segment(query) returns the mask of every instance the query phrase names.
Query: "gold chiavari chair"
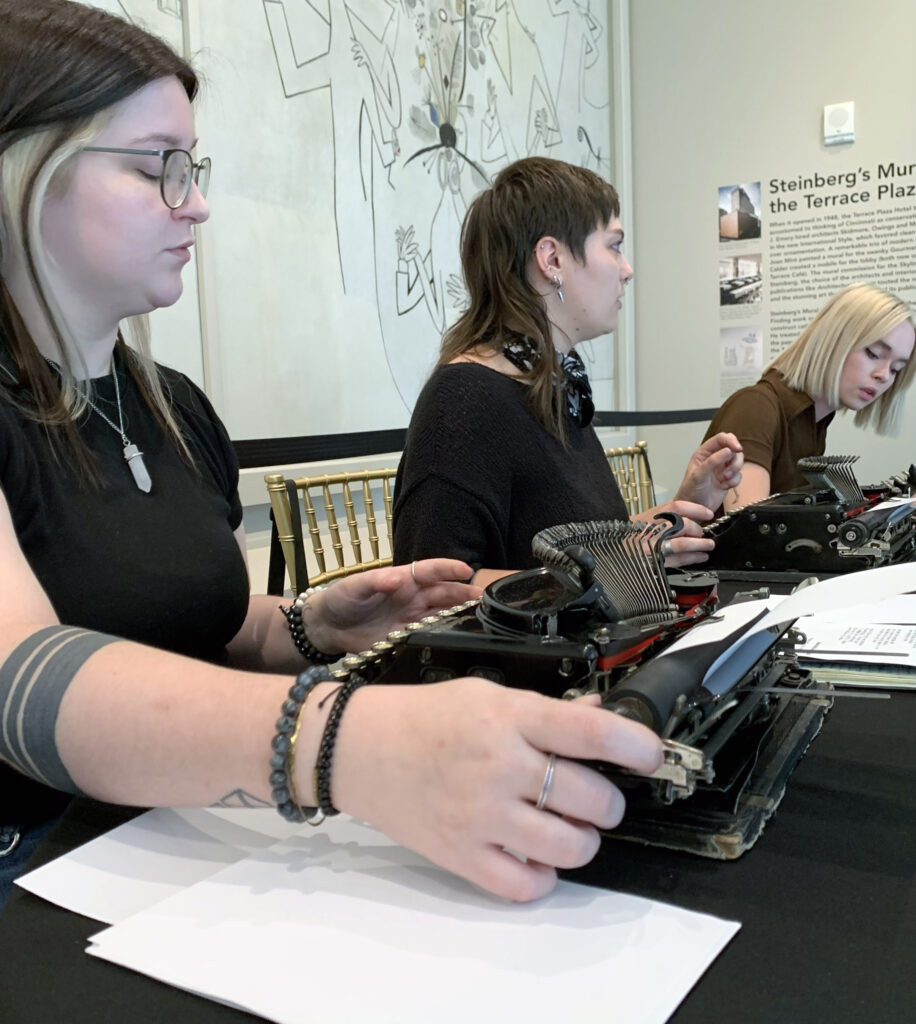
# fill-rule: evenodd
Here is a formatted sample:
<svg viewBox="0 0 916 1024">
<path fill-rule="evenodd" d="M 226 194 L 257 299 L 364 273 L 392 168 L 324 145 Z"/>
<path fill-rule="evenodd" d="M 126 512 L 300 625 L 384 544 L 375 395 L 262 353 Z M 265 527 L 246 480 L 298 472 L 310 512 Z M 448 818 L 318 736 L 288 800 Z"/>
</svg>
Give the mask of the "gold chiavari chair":
<svg viewBox="0 0 916 1024">
<path fill-rule="evenodd" d="M 643 511 L 656 505 L 653 483 L 647 455 L 647 442 L 639 441 L 631 446 L 605 449 L 605 454 L 620 489 L 630 516 Z"/>
<path fill-rule="evenodd" d="M 392 564 L 392 496 L 396 467 L 289 479 L 278 473 L 268 473 L 265 477 L 273 515 L 275 535 L 280 546 L 293 593 L 359 572 Z M 385 520 L 380 533 L 379 515 Z M 279 590 L 269 586 L 271 592 L 282 592 L 282 583 Z"/>
</svg>

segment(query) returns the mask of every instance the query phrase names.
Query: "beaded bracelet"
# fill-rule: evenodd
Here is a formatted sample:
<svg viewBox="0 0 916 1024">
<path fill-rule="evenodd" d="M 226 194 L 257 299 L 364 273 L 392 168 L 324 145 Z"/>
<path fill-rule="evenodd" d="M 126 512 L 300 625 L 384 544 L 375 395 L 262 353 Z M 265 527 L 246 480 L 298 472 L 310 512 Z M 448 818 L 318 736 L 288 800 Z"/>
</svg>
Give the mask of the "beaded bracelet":
<svg viewBox="0 0 916 1024">
<path fill-rule="evenodd" d="M 344 652 L 328 654 L 322 652 L 311 643 L 306 634 L 303 617 L 303 608 L 307 599 L 319 591 L 325 589 L 324 585 L 314 588 L 309 588 L 304 592 L 299 594 L 290 607 L 279 606 L 281 611 L 287 619 L 294 644 L 304 659 L 314 664 L 323 665 L 332 663 L 340 659 Z"/>
<path fill-rule="evenodd" d="M 347 703 L 355 690 L 367 682 L 364 678 L 354 674 L 339 690 L 325 725 L 314 770 L 314 782 L 319 810 L 325 818 L 339 813 L 331 801 L 331 771 L 334 747 L 341 718 Z"/>
<path fill-rule="evenodd" d="M 333 680 L 330 674 L 324 667 L 310 667 L 298 676 L 282 706 L 282 714 L 276 724 L 277 732 L 271 741 L 270 776 L 271 794 L 279 812 L 284 819 L 294 823 L 320 824 L 325 816 L 316 817 L 319 808 L 300 805 L 294 782 L 294 770 L 295 748 L 305 703 L 311 691 L 318 682 Z"/>
</svg>

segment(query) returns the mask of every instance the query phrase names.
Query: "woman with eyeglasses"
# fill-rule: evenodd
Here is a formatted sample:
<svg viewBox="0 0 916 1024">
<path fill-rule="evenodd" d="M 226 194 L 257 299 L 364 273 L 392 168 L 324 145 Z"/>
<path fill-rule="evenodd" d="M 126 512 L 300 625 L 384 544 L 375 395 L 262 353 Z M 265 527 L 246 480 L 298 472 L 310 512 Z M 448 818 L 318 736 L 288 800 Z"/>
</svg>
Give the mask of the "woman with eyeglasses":
<svg viewBox="0 0 916 1024">
<path fill-rule="evenodd" d="M 438 559 L 362 574 L 307 597 L 284 615 L 272 598 L 249 597 L 235 458 L 225 431 L 205 395 L 183 375 L 153 363 L 145 343 L 128 347 L 120 325 L 178 299 L 196 228 L 207 219 L 208 160 L 195 158 L 192 102 L 198 85 L 193 70 L 161 41 L 116 17 L 67 0 L 0 0 L 0 649 L 0 888 L 7 886 L 61 804 L 55 791 L 137 806 L 274 805 L 293 822 L 343 810 L 375 824 L 389 835 L 491 891 L 516 899 L 532 899 L 553 887 L 556 868 L 583 865 L 598 849 L 598 828 L 614 827 L 623 812 L 623 797 L 609 781 L 577 761 L 601 759 L 648 772 L 661 763 L 661 742 L 646 729 L 585 703 L 571 704 L 469 678 L 430 686 L 338 687 L 314 667 L 346 650 L 361 650 L 396 626 L 475 595 L 465 563 Z"/>
<path fill-rule="evenodd" d="M 722 507 L 727 511 L 806 484 L 806 479 L 797 466 L 798 459 L 824 454 L 828 427 L 839 410 L 854 411 L 856 427 L 874 426 L 879 434 L 893 433 L 902 413 L 905 393 L 915 374 L 913 314 L 903 301 L 869 283 L 849 284 L 829 299 L 799 337 L 770 363 L 760 381 L 738 391 L 725 401 L 711 422 L 706 437 L 728 429 L 741 439 L 746 459 L 742 480 L 726 493 Z"/>
</svg>

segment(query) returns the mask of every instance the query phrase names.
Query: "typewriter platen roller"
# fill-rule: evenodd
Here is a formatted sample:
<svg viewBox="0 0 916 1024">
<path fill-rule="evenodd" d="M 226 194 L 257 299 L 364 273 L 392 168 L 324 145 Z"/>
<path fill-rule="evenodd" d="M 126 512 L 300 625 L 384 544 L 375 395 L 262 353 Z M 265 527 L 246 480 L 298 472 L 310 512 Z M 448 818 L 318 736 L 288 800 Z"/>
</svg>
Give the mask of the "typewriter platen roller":
<svg viewBox="0 0 916 1024">
<path fill-rule="evenodd" d="M 765 583 L 796 582 L 813 575 L 821 577 L 909 561 L 916 558 L 916 467 L 877 486 L 860 487 L 851 468 L 858 456 L 823 456 L 799 460 L 798 465 L 808 481 L 808 486 L 772 496 L 724 515 L 706 527 L 705 533 L 717 544 L 707 565 L 723 579 Z"/>
<path fill-rule="evenodd" d="M 628 808 L 623 824 L 609 834 L 719 858 L 736 858 L 753 844 L 783 794 L 787 778 L 816 733 L 831 702 L 831 689 L 816 685 L 795 661 L 792 630 L 758 636 L 751 664 L 737 664 L 724 692 L 716 696 L 701 685 L 707 669 L 738 635 L 664 654 L 666 649 L 716 610 L 716 578 L 708 573 L 666 573 L 656 553 L 660 540 L 678 524 L 664 521 L 645 529 L 630 523 L 585 523 L 553 528 L 535 537 L 533 548 L 546 567 L 509 576 L 490 585 L 480 599 L 427 618 L 393 634 L 371 650 L 344 660 L 342 674 L 357 670 L 373 682 L 436 682 L 469 674 L 559 697 L 598 693 L 608 711 L 641 720 L 664 738 L 666 763 L 650 778 L 634 775 L 604 764 L 594 764 L 626 791 Z"/>
</svg>

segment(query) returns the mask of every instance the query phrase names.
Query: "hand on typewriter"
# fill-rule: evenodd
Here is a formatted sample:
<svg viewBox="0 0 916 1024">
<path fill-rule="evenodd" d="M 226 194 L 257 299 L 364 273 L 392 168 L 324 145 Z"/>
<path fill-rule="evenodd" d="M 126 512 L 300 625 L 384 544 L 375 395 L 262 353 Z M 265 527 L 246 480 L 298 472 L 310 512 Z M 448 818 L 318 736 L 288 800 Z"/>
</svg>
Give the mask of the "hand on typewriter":
<svg viewBox="0 0 916 1024">
<path fill-rule="evenodd" d="M 730 433 L 720 432 L 704 442 L 691 456 L 683 479 L 675 497 L 707 506 L 711 510 L 716 510 L 722 505 L 726 492 L 740 483 L 743 463 L 743 449 L 737 437 Z"/>
<path fill-rule="evenodd" d="M 641 512 L 631 517 L 635 521 L 650 523 L 660 513 L 668 512 L 676 514 L 682 518 L 683 524 L 681 531 L 663 542 L 663 550 L 666 567 L 673 568 L 705 562 L 715 545 L 713 540 L 704 537 L 702 527 L 698 524 L 713 519 L 713 512 L 706 506 L 683 500 L 674 500 Z"/>
<path fill-rule="evenodd" d="M 362 651 L 391 631 L 439 610 L 479 597 L 482 588 L 466 584 L 474 571 L 465 562 L 441 558 L 423 560 L 408 564 L 372 570 L 346 577 L 309 597 L 304 613 L 306 627 L 310 641 L 322 651 Z"/>
<path fill-rule="evenodd" d="M 599 759 L 645 772 L 654 771 L 662 762 L 661 740 L 647 728 L 597 707 L 587 698 L 572 703 L 469 678 L 420 686 L 367 686 L 356 692 L 341 723 L 334 769 L 334 802 L 342 810 L 373 823 L 392 838 L 493 893 L 515 900 L 532 900 L 548 893 L 556 883 L 556 868 L 575 868 L 590 861 L 600 845 L 598 830 L 616 827 L 624 812 L 624 797 L 610 781 L 578 761 Z M 549 753 L 558 754 L 543 810 L 535 807 L 544 786 Z"/>
</svg>

